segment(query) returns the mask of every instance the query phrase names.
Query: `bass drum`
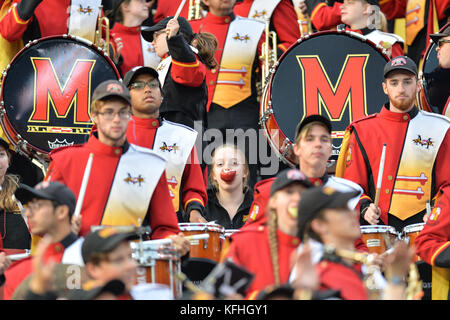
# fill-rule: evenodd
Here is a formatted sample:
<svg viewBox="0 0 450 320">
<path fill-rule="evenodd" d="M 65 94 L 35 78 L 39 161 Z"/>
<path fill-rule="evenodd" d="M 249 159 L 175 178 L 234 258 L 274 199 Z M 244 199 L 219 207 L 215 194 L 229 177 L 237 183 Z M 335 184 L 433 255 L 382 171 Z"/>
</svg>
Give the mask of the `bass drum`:
<svg viewBox="0 0 450 320">
<path fill-rule="evenodd" d="M 439 63 L 436 50 L 437 46 L 431 39 L 428 46 L 419 70 L 420 88 L 418 100 L 420 108 L 426 111 L 443 114 L 445 105 L 449 97 L 450 89 L 450 69 L 439 68 Z M 441 32 L 448 27 L 450 27 L 450 23 L 448 23 L 439 31 Z M 446 115 L 450 117 L 450 110 L 448 110 Z"/>
<path fill-rule="evenodd" d="M 389 59 L 383 48 L 355 33 L 346 31 L 325 31 L 316 33 L 301 38 L 284 53 L 272 68 L 270 77 L 261 97 L 260 122 L 267 138 L 272 148 L 286 164 L 293 167 L 299 164 L 293 152 L 293 145 L 295 138 L 295 130 L 298 123 L 308 115 L 319 114 L 329 118 L 332 123 L 333 152 L 329 163 L 334 163 L 338 157 L 345 129 L 353 121 L 371 114 L 379 112 L 386 99 L 381 84 L 383 80 L 383 67 Z"/>
<path fill-rule="evenodd" d="M 88 139 L 91 127 L 90 113 L 91 95 L 96 86 L 105 80 L 114 79 L 120 79 L 120 74 L 111 59 L 100 49 L 89 41 L 67 35 L 42 38 L 28 43 L 13 59 L 3 73 L 0 100 L 1 124 L 5 134 L 18 151 L 42 163 L 47 163 L 50 151 L 58 147 L 83 143 Z"/>
</svg>

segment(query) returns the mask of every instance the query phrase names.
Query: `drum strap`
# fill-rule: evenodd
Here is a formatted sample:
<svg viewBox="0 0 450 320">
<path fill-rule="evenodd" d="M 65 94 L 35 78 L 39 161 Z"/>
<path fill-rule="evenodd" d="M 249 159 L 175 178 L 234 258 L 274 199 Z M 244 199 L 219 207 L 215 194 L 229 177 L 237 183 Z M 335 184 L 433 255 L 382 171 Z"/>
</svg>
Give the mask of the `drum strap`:
<svg viewBox="0 0 450 320">
<path fill-rule="evenodd" d="M 197 132 L 194 130 L 185 126 L 165 120 L 163 120 L 162 125 L 157 129 L 154 144 L 154 151 L 167 160 L 166 173 L 170 195 L 173 200 L 175 211 L 179 210 L 180 187 L 184 169 L 197 137 Z"/>
<path fill-rule="evenodd" d="M 389 212 L 402 220 L 404 220 L 424 210 L 426 206 L 426 200 L 431 198 L 432 179 L 435 160 L 441 144 L 450 125 L 450 123 L 445 121 L 436 121 L 436 117 L 431 114 L 420 111 L 410 122 L 406 133 L 405 140 L 394 186 Z M 425 132 L 422 128 L 427 128 Z"/>
<path fill-rule="evenodd" d="M 164 171 L 166 164 L 166 160 L 149 149 L 130 144 L 128 151 L 121 156 L 110 192 L 101 223 L 103 225 L 133 225 L 138 226 L 138 220 L 143 221 L 147 213 L 152 196 L 159 180 Z"/>
<path fill-rule="evenodd" d="M 95 38 L 95 34 L 99 12 L 99 7 L 101 4 L 101 0 L 72 0 L 71 2 L 68 32 L 71 35 L 81 37 L 86 39 L 94 43 Z"/>
</svg>

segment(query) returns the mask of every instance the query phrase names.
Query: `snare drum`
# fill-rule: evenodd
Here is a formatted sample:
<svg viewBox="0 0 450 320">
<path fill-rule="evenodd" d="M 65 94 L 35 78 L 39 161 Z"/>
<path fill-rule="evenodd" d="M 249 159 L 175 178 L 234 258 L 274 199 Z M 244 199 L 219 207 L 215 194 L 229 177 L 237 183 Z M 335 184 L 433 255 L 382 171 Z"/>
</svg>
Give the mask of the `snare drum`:
<svg viewBox="0 0 450 320">
<path fill-rule="evenodd" d="M 417 224 L 412 224 L 407 226 L 403 228 L 402 233 L 402 239 L 406 242 L 407 242 L 410 247 L 414 246 L 414 243 L 416 238 L 424 227 L 425 223 L 415 223 Z M 422 260 L 416 255 L 414 255 L 414 260 L 412 261 L 416 262 Z"/>
<path fill-rule="evenodd" d="M 178 223 L 179 227 L 185 236 L 195 235 L 207 233 L 209 234 L 209 238 L 205 240 L 191 240 L 191 246 L 189 256 L 192 258 L 205 258 L 210 259 L 217 262 L 220 260 L 221 248 L 221 239 L 223 236 L 225 229 L 223 226 L 217 224 L 209 223 Z"/>
<path fill-rule="evenodd" d="M 426 111 L 442 114 L 450 92 L 450 69 L 439 68 L 439 62 L 437 56 L 436 45 L 431 39 L 426 51 L 419 72 L 419 78 L 420 90 L 418 94 L 418 103 L 420 108 Z M 450 26 L 449 22 L 439 31 L 441 32 L 446 28 Z"/>
<path fill-rule="evenodd" d="M 132 241 L 130 244 L 132 251 L 132 257 L 137 261 L 138 265 L 136 273 L 136 284 L 151 283 L 157 283 L 169 286 L 175 298 L 179 297 L 181 295 L 182 285 L 176 276 L 177 273 L 181 272 L 181 264 L 179 255 L 174 247 L 170 246 L 149 243 L 145 241 L 141 242 L 136 242 Z"/>
<path fill-rule="evenodd" d="M 92 92 L 101 82 L 112 79 L 119 79 L 120 75 L 112 60 L 100 49 L 88 41 L 67 35 L 42 38 L 28 43 L 12 60 L 3 73 L 0 97 L 0 114 L 2 128 L 10 142 L 19 150 L 31 157 L 44 162 L 48 161 L 48 152 L 58 147 L 83 143 L 88 139 L 92 123 L 90 119 L 90 108 Z"/>
<path fill-rule="evenodd" d="M 398 237 L 398 233 L 396 232 L 395 228 L 391 226 L 379 225 L 368 225 L 366 226 L 361 226 L 361 233 L 362 239 L 366 245 L 368 249 L 369 253 L 376 253 L 381 254 L 383 253 L 392 246 Z"/>
<path fill-rule="evenodd" d="M 270 78 L 262 94 L 260 112 L 260 122 L 271 147 L 285 163 L 293 167 L 299 163 L 293 152 L 293 145 L 295 138 L 295 130 L 298 122 L 310 114 L 321 114 L 330 119 L 333 126 L 333 153 L 330 161 L 333 162 L 337 159 L 346 127 L 353 121 L 371 114 L 378 112 L 385 101 L 385 95 L 380 84 L 383 80 L 383 67 L 389 59 L 381 47 L 352 32 L 344 31 L 322 31 L 301 38 L 285 52 L 271 70 Z"/>
</svg>

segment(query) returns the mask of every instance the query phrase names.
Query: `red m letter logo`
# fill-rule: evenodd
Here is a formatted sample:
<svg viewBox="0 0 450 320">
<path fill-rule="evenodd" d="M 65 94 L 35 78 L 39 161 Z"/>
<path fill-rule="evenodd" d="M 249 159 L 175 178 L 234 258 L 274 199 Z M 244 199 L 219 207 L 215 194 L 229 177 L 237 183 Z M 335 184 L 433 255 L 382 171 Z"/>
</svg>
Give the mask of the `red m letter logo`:
<svg viewBox="0 0 450 320">
<path fill-rule="evenodd" d="M 32 63 L 35 70 L 35 99 L 33 112 L 29 120 L 31 122 L 49 122 L 49 116 L 50 104 L 58 118 L 65 118 L 73 105 L 75 109 L 73 124 L 83 124 L 90 123 L 89 110 L 90 104 L 91 72 L 96 61 L 91 60 L 78 60 L 76 61 L 64 86 L 61 86 L 53 65 L 49 58 L 31 58 Z"/>
<path fill-rule="evenodd" d="M 303 103 L 305 116 L 312 114 L 320 114 L 322 106 L 331 120 L 340 121 L 347 105 L 349 108 L 349 122 L 358 119 L 367 115 L 366 108 L 365 75 L 365 69 L 368 58 L 367 54 L 360 55 L 348 55 L 342 68 L 338 79 L 335 85 L 331 83 L 327 73 L 320 59 L 317 55 L 313 56 L 297 56 L 297 58 L 303 73 Z"/>
</svg>

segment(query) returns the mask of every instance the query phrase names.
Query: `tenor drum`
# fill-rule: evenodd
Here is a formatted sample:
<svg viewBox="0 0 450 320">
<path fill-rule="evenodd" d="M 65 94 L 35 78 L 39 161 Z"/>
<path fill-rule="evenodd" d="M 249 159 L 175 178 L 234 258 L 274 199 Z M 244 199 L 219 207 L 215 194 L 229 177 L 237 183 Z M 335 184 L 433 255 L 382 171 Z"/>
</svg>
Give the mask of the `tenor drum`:
<svg viewBox="0 0 450 320">
<path fill-rule="evenodd" d="M 82 143 L 87 141 L 92 124 L 90 118 L 91 95 L 96 86 L 105 80 L 114 79 L 119 79 L 120 75 L 111 59 L 100 49 L 88 41 L 67 35 L 42 38 L 28 43 L 12 60 L 3 73 L 0 97 L 0 105 L 1 125 L 8 138 L 17 150 L 21 151 L 30 157 L 40 160 L 48 161 L 48 153 L 57 147 Z"/>
<path fill-rule="evenodd" d="M 171 290 L 175 298 L 180 296 L 182 291 L 182 285 L 180 281 L 175 275 L 181 271 L 181 264 L 179 255 L 174 247 L 165 245 L 155 244 L 149 243 L 145 241 L 141 242 L 136 242 L 132 241 L 130 244 L 132 251 L 132 256 L 138 264 L 136 275 L 136 284 L 155 283 L 167 285 Z"/>
<path fill-rule="evenodd" d="M 415 223 L 417 224 L 412 224 L 407 226 L 403 228 L 402 235 L 402 239 L 406 242 L 407 242 L 410 247 L 413 247 L 416 238 L 424 227 L 425 223 Z M 421 260 L 416 254 L 413 259 L 414 263 Z"/>
<path fill-rule="evenodd" d="M 392 246 L 398 237 L 398 233 L 396 232 L 395 228 L 391 226 L 379 225 L 368 225 L 366 226 L 361 226 L 361 236 L 363 241 L 366 245 L 368 249 L 369 253 L 374 253 L 381 254 L 383 253 Z"/>
<path fill-rule="evenodd" d="M 431 40 L 427 48 L 419 71 L 420 87 L 418 101 L 420 108 L 426 111 L 442 114 L 450 92 L 450 69 L 439 68 L 439 64 L 436 49 L 437 45 Z M 448 22 L 441 30 L 441 31 L 450 26 Z"/>
<path fill-rule="evenodd" d="M 383 72 L 384 66 L 389 59 L 382 48 L 354 33 L 346 31 L 322 31 L 301 38 L 285 52 L 271 70 L 271 75 L 261 97 L 260 122 L 267 138 L 272 148 L 284 162 L 291 166 L 296 166 L 298 162 L 293 152 L 293 145 L 295 137 L 295 129 L 298 123 L 308 115 L 319 114 L 329 118 L 333 126 L 333 152 L 330 162 L 334 162 L 338 157 L 345 129 L 353 121 L 379 111 L 385 102 L 385 95 L 382 90 Z"/>
<path fill-rule="evenodd" d="M 221 239 L 223 236 L 225 229 L 223 226 L 211 223 L 179 223 L 179 227 L 185 236 L 197 235 L 206 233 L 209 234 L 209 238 L 205 240 L 190 240 L 191 246 L 189 256 L 192 258 L 203 258 L 210 259 L 217 262 L 220 260 L 221 248 Z"/>
</svg>

